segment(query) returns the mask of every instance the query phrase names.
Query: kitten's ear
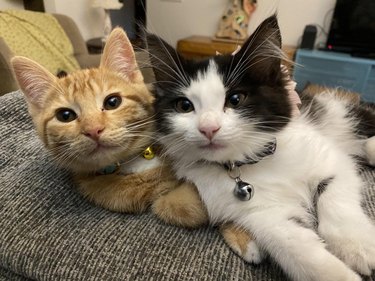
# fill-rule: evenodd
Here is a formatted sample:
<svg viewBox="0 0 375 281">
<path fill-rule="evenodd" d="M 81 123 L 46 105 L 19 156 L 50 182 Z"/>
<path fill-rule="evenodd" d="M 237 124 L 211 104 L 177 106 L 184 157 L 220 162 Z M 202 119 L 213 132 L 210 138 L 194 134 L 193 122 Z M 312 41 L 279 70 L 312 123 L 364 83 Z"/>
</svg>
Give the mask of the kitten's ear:
<svg viewBox="0 0 375 281">
<path fill-rule="evenodd" d="M 43 108 L 44 100 L 48 91 L 53 83 L 55 83 L 58 78 L 56 77 L 45 68 L 32 60 L 24 57 L 16 56 L 11 59 L 11 64 L 17 81 L 29 104 L 33 105 L 34 107 L 39 109 Z"/>
<path fill-rule="evenodd" d="M 142 74 L 139 69 L 136 60 L 134 50 L 131 43 L 128 38 L 125 32 L 122 28 L 117 27 L 112 31 L 107 40 L 104 49 L 100 64 L 100 68 L 106 68 L 121 75 L 123 78 L 128 79 L 133 82 L 143 82 L 143 78 Z"/>
<path fill-rule="evenodd" d="M 150 60 L 154 71 L 155 77 L 157 82 L 163 83 L 163 88 L 173 87 L 176 83 L 180 84 L 186 82 L 186 76 L 184 75 L 183 64 L 185 60 L 178 54 L 176 50 L 165 41 L 156 35 L 148 33 L 146 34 L 147 46 L 150 56 Z M 167 83 L 169 81 L 172 83 Z"/>
<path fill-rule="evenodd" d="M 276 15 L 273 15 L 262 22 L 258 28 L 254 32 L 246 41 L 243 45 L 240 50 L 235 56 L 235 62 L 238 64 L 245 64 L 249 69 L 249 70 L 258 80 L 272 82 L 277 81 L 280 77 L 280 67 L 282 54 L 281 47 L 281 35 Z"/>
</svg>

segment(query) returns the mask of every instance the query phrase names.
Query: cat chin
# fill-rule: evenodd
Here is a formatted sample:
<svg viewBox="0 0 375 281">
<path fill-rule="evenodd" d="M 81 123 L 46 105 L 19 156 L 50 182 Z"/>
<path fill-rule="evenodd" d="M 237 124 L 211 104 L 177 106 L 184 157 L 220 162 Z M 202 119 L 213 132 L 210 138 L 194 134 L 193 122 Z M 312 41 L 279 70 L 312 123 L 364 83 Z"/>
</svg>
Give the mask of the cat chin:
<svg viewBox="0 0 375 281">
<path fill-rule="evenodd" d="M 199 158 L 199 160 L 207 161 L 210 162 L 225 163 L 229 161 L 240 161 L 244 158 L 243 154 L 237 153 L 227 147 L 223 146 L 217 147 L 213 147 L 209 146 L 211 147 L 203 147 L 205 148 L 200 147 L 196 154 Z"/>
<path fill-rule="evenodd" d="M 90 173 L 95 172 L 104 168 L 107 166 L 111 165 L 118 162 L 114 160 L 108 159 L 106 161 L 103 159 L 98 161 L 89 159 L 85 159 L 84 161 L 81 161 L 73 163 L 61 163 L 61 166 L 75 173 Z"/>
<path fill-rule="evenodd" d="M 108 149 L 104 150 L 100 150 L 83 155 L 78 156 L 74 161 L 61 162 L 57 157 L 58 164 L 62 167 L 71 171 L 75 173 L 88 173 L 95 172 L 108 166 L 122 161 L 127 153 L 117 149 L 113 149 L 109 150 Z"/>
</svg>

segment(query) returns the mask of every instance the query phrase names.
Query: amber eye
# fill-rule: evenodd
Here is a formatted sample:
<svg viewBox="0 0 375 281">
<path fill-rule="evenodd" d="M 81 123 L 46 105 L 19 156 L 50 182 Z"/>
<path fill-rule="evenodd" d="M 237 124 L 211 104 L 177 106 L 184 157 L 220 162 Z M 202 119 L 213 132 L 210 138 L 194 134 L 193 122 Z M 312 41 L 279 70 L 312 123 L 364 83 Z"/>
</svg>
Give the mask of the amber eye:
<svg viewBox="0 0 375 281">
<path fill-rule="evenodd" d="M 189 100 L 185 98 L 182 98 L 177 100 L 175 105 L 176 111 L 182 113 L 186 113 L 190 112 L 194 110 L 194 106 L 193 105 Z"/>
<path fill-rule="evenodd" d="M 65 123 L 70 122 L 76 119 L 77 118 L 77 114 L 72 110 L 67 108 L 62 108 L 57 110 L 55 115 L 58 120 Z"/>
<path fill-rule="evenodd" d="M 231 108 L 236 108 L 242 104 L 246 97 L 244 94 L 240 93 L 236 93 L 227 97 L 225 106 Z"/>
<path fill-rule="evenodd" d="M 114 109 L 118 108 L 122 101 L 122 98 L 117 94 L 112 94 L 107 97 L 106 98 L 103 105 L 104 109 L 109 110 L 114 110 Z"/>
</svg>

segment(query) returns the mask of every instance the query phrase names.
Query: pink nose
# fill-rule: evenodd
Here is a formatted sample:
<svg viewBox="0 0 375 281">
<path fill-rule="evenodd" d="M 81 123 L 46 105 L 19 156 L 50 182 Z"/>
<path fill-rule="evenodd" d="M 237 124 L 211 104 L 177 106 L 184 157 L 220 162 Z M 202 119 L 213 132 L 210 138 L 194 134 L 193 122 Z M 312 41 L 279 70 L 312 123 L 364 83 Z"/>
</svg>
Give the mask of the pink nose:
<svg viewBox="0 0 375 281">
<path fill-rule="evenodd" d="M 220 126 L 209 126 L 205 127 L 200 127 L 199 129 L 200 133 L 201 133 L 205 136 L 210 140 L 212 140 L 212 139 L 216 133 L 220 130 Z"/>
<path fill-rule="evenodd" d="M 101 133 L 103 132 L 104 128 L 102 127 L 95 127 L 93 128 L 87 129 L 82 133 L 86 136 L 94 140 L 98 140 L 99 138 Z"/>
</svg>

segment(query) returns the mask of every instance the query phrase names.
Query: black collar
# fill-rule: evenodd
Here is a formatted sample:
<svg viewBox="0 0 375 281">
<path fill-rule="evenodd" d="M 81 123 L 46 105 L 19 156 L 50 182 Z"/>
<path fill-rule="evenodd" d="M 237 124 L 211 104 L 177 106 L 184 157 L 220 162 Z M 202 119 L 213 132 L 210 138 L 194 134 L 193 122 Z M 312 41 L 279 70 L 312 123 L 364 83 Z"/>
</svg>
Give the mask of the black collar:
<svg viewBox="0 0 375 281">
<path fill-rule="evenodd" d="M 240 166 L 248 164 L 253 164 L 257 163 L 261 160 L 270 155 L 274 154 L 277 144 L 276 139 L 275 139 L 265 144 L 263 150 L 259 153 L 258 153 L 254 159 L 250 157 L 246 157 L 244 161 L 237 161 L 224 163 L 224 168 L 228 171 L 228 176 L 232 178 L 235 182 L 235 186 L 233 192 L 234 196 L 238 199 L 242 201 L 249 201 L 253 197 L 254 193 L 254 186 L 250 183 L 242 181 L 241 177 Z"/>
<path fill-rule="evenodd" d="M 276 150 L 277 144 L 277 142 L 275 138 L 274 140 L 270 141 L 266 144 L 264 146 L 263 150 L 255 155 L 255 157 L 253 158 L 246 156 L 244 161 L 240 161 L 228 162 L 224 163 L 224 167 L 228 170 L 232 169 L 235 167 L 239 167 L 243 165 L 250 164 L 255 164 L 257 163 L 266 157 L 274 154 Z"/>
</svg>

